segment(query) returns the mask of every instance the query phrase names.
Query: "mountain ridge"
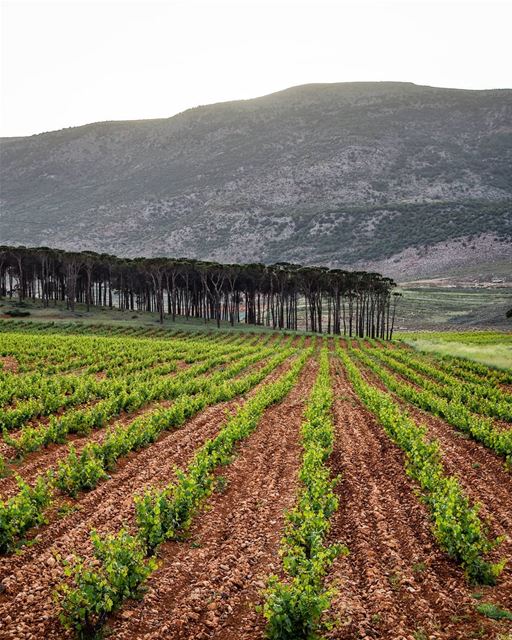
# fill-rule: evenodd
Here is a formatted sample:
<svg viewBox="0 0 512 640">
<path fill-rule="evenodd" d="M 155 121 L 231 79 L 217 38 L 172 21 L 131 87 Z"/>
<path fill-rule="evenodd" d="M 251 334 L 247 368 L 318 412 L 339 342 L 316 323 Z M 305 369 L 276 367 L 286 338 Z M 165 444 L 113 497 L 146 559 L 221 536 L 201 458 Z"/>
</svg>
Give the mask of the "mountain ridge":
<svg viewBox="0 0 512 640">
<path fill-rule="evenodd" d="M 256 98 L 198 106 L 168 118 L 94 123 L 31 136 L 1 139 L 1 180 L 0 239 L 3 244 L 53 245 L 66 249 L 88 249 L 123 255 L 173 255 L 225 261 L 297 261 L 346 267 L 382 264 L 390 277 L 432 276 L 436 265 L 429 262 L 424 250 L 450 245 L 456 267 L 468 260 L 452 248 L 459 242 L 473 247 L 470 263 L 489 264 L 512 256 L 512 89 L 473 90 L 447 89 L 395 82 L 304 84 Z M 413 249 L 418 253 L 417 264 L 393 262 L 393 258 Z"/>
<path fill-rule="evenodd" d="M 495 94 L 512 92 L 512 87 L 480 89 L 468 89 L 453 87 L 438 87 L 431 85 L 425 85 L 404 81 L 351 81 L 347 82 L 308 83 L 296 85 L 277 91 L 250 98 L 227 100 L 204 104 L 200 104 L 187 108 L 172 115 L 154 118 L 130 119 L 121 120 L 115 119 L 102 120 L 75 125 L 53 130 L 44 131 L 22 136 L 0 136 L 0 140 L 11 140 L 32 138 L 51 133 L 56 133 L 100 125 L 111 124 L 131 124 L 168 121 L 173 118 L 199 110 L 219 107 L 223 105 L 241 105 L 245 103 L 261 101 L 271 97 L 276 97 L 304 89 L 325 89 L 344 86 L 358 88 L 368 86 L 381 86 L 386 87 L 395 86 L 404 88 L 427 89 L 446 92 L 476 94 Z"/>
</svg>

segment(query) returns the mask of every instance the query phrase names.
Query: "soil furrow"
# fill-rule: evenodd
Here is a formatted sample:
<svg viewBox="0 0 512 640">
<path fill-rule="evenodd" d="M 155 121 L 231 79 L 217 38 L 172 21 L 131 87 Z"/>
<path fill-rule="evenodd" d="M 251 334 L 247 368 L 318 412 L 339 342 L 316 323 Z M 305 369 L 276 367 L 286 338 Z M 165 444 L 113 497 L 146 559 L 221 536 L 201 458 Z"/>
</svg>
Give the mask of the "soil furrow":
<svg viewBox="0 0 512 640">
<path fill-rule="evenodd" d="M 480 517 L 489 523 L 490 535 L 503 537 L 502 542 L 492 555 L 496 561 L 505 556 L 509 561 L 499 579 L 498 585 L 493 590 L 493 595 L 501 605 L 510 609 L 512 602 L 512 474 L 506 470 L 502 459 L 474 440 L 468 438 L 441 420 L 410 405 L 404 405 L 415 421 L 427 426 L 430 437 L 434 438 L 440 443 L 443 456 L 443 463 L 447 473 L 456 476 L 473 503 L 479 502 L 481 506 Z"/>
<path fill-rule="evenodd" d="M 384 368 L 388 373 L 392 375 L 400 382 L 408 385 L 417 391 L 423 392 L 426 389 L 414 382 L 404 375 L 396 371 L 387 363 L 379 360 L 378 364 Z M 471 412 L 477 417 L 485 419 L 491 419 L 494 426 L 497 429 L 506 431 L 511 429 L 512 427 L 510 423 L 504 420 L 474 411 Z M 428 375 L 419 373 L 424 378 L 430 382 L 443 386 L 443 383 L 440 383 L 429 376 Z M 449 397 L 438 395 L 438 397 L 447 402 L 451 402 Z M 377 375 L 372 372 L 373 376 L 380 381 Z M 370 370 L 366 367 L 367 370 Z"/>
<path fill-rule="evenodd" d="M 56 518 L 38 532 L 33 546 L 25 548 L 21 555 L 0 557 L 0 582 L 5 590 L 0 595 L 0 619 L 5 624 L 0 630 L 0 639 L 34 640 L 42 638 L 60 639 L 67 637 L 57 619 L 56 607 L 52 599 L 53 590 L 62 579 L 62 570 L 54 556 L 67 557 L 75 552 L 87 558 L 91 556 L 89 532 L 92 528 L 102 531 L 117 531 L 133 517 L 133 495 L 148 485 L 157 486 L 166 484 L 171 480 L 177 465 L 183 468 L 206 439 L 214 437 L 225 421 L 227 413 L 232 413 L 243 401 L 243 396 L 232 401 L 209 407 L 177 430 L 164 433 L 156 443 L 125 458 L 118 466 L 114 476 L 91 492 L 82 494 L 73 504 L 73 511 L 60 518 Z M 289 367 L 289 360 L 269 375 L 259 386 L 277 378 Z M 255 393 L 257 387 L 247 395 Z"/>
<path fill-rule="evenodd" d="M 502 542 L 493 554 L 495 560 L 505 557 L 512 560 L 512 473 L 506 469 L 503 459 L 485 446 L 439 418 L 414 406 L 388 390 L 382 381 L 370 370 L 361 367 L 360 371 L 372 385 L 390 394 L 394 401 L 407 411 L 416 422 L 427 427 L 429 437 L 439 442 L 443 457 L 443 464 L 447 473 L 457 477 L 464 490 L 473 503 L 479 503 L 481 507 L 480 516 L 489 526 L 490 535 L 503 537 Z M 512 605 L 512 567 L 509 561 L 494 592 L 502 604 Z"/>
<path fill-rule="evenodd" d="M 25 481 L 29 483 L 33 482 L 39 474 L 43 473 L 56 465 L 58 461 L 64 459 L 69 453 L 68 445 L 72 444 L 79 453 L 88 443 L 101 441 L 106 431 L 119 425 L 127 425 L 144 414 L 148 414 L 158 409 L 170 406 L 173 401 L 162 400 L 150 403 L 133 412 L 124 412 L 108 421 L 104 427 L 92 430 L 90 434 L 83 436 L 72 434 L 68 435 L 64 444 L 52 444 L 24 457 L 20 463 L 11 465 L 13 474 L 0 479 L 0 497 L 5 500 L 17 492 L 18 488 L 16 481 L 16 476 L 20 477 Z M 262 367 L 268 362 L 268 358 L 264 358 L 232 378 L 237 379 L 246 375 L 251 371 L 256 371 Z M 226 365 L 221 365 L 206 373 L 206 378 Z M 171 378 L 177 374 L 174 372 L 168 376 Z"/>
<path fill-rule="evenodd" d="M 196 638 L 227 640 L 253 640 L 264 636 L 264 620 L 254 607 L 262 603 L 261 592 L 268 574 L 279 570 L 280 562 L 278 550 L 283 533 L 285 512 L 293 505 L 297 491 L 297 479 L 301 456 L 299 433 L 305 402 L 316 376 L 317 363 L 311 360 L 306 365 L 298 383 L 282 403 L 267 410 L 257 430 L 240 446 L 235 462 L 220 471 L 217 482 L 226 483 L 226 490 L 213 495 L 208 504 L 208 510 L 198 518 L 185 543 L 166 543 L 159 554 L 163 566 L 149 579 L 149 590 L 142 602 L 131 602 L 113 622 L 113 636 L 121 640 L 131 638 L 165 638 L 169 640 Z"/>
<path fill-rule="evenodd" d="M 20 477 L 29 484 L 35 481 L 36 477 L 52 468 L 69 454 L 68 446 L 72 444 L 79 453 L 87 444 L 102 441 L 106 431 L 119 425 L 126 425 L 145 414 L 149 414 L 156 409 L 170 406 L 170 400 L 148 404 L 132 413 L 124 413 L 112 419 L 103 427 L 92 431 L 87 436 L 68 435 L 65 443 L 59 444 L 52 444 L 24 457 L 20 463 L 12 465 L 13 474 L 0 480 L 0 491 L 1 499 L 5 500 L 18 492 L 18 486 L 16 482 L 16 476 Z"/>
<path fill-rule="evenodd" d="M 19 364 L 16 358 L 12 356 L 0 356 L 0 365 L 1 363 L 0 371 L 18 373 L 19 368 Z"/>
<path fill-rule="evenodd" d="M 416 494 L 416 486 L 405 474 L 403 453 L 389 440 L 383 429 L 358 401 L 341 367 L 337 365 L 335 413 L 336 433 L 335 448 L 331 458 L 332 473 L 342 473 L 341 482 L 336 486 L 341 506 L 334 516 L 330 539 L 347 544 L 350 554 L 335 561 L 328 581 L 338 589 L 330 613 L 337 621 L 337 627 L 326 635 L 332 639 L 377 638 L 410 639 L 420 637 L 452 640 L 472 637 L 472 633 L 481 627 L 487 634 L 500 627 L 475 613 L 475 600 L 460 568 L 441 551 L 432 535 L 428 513 Z"/>
</svg>

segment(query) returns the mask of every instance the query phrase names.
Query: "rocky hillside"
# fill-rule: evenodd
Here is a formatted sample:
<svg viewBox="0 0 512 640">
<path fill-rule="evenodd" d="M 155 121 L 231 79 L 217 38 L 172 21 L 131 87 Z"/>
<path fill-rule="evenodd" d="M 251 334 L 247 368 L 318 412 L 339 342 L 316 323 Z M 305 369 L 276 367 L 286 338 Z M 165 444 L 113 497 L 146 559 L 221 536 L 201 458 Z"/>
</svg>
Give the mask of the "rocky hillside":
<svg viewBox="0 0 512 640">
<path fill-rule="evenodd" d="M 407 83 L 351 83 L 300 86 L 257 99 L 197 107 L 168 119 L 100 123 L 1 142 L 1 185 L 0 240 L 3 244 L 45 245 L 130 255 L 175 255 L 227 261 L 292 261 L 343 266 L 371 266 L 397 278 L 428 276 L 479 265 L 506 264 L 512 257 L 512 90 L 474 91 L 431 88 Z"/>
</svg>

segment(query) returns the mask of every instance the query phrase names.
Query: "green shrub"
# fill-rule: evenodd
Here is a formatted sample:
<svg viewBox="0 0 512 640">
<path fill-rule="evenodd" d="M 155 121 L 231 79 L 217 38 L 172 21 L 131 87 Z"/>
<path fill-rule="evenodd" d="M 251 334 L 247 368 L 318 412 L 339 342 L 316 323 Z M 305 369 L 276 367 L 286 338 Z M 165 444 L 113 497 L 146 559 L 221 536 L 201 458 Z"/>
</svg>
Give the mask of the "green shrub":
<svg viewBox="0 0 512 640">
<path fill-rule="evenodd" d="M 157 565 L 154 559 L 145 560 L 145 552 L 138 539 L 130 535 L 124 529 L 119 532 L 102 538 L 95 530 L 91 534 L 96 563 L 88 563 L 79 557 L 65 563 L 65 575 L 71 579 L 71 585 L 64 583 L 59 585 L 55 598 L 61 609 L 60 619 L 65 628 L 74 630 L 80 639 L 95 637 L 105 622 L 107 615 L 116 610 L 125 599 L 139 597 L 141 593 L 141 586 Z"/>
<path fill-rule="evenodd" d="M 324 464 L 332 450 L 334 433 L 331 411 L 333 396 L 330 380 L 328 351 L 324 344 L 321 354 L 319 373 L 307 404 L 301 429 L 304 452 L 299 477 L 302 485 L 296 507 L 286 516 L 288 521 L 281 546 L 284 569 L 289 578 L 280 581 L 275 575 L 270 577 L 265 595 L 264 615 L 267 620 L 266 635 L 272 640 L 311 640 L 318 637 L 321 615 L 329 606 L 332 592 L 323 587 L 323 578 L 337 555 L 349 551 L 340 545 L 324 546 L 324 539 L 330 527 L 329 519 L 338 506 L 338 500 L 333 490 L 337 479 L 331 477 L 329 468 Z"/>
<path fill-rule="evenodd" d="M 55 486 L 72 497 L 76 497 L 79 491 L 89 490 L 95 487 L 100 480 L 107 477 L 102 460 L 99 454 L 100 449 L 100 445 L 90 443 L 85 446 L 80 455 L 77 455 L 75 448 L 70 445 L 70 452 L 66 459 L 58 462 L 55 478 Z"/>
<path fill-rule="evenodd" d="M 293 579 L 290 584 L 278 580 L 277 576 L 272 576 L 269 580 L 265 598 L 264 614 L 267 619 L 266 637 L 272 640 L 313 640 L 319 637 L 317 632 L 318 628 L 318 623 L 323 612 L 329 607 L 332 595 L 329 591 L 319 590 L 317 585 L 306 580 L 302 577 Z"/>
<path fill-rule="evenodd" d="M 8 553 L 14 549 L 16 539 L 31 527 L 39 525 L 45 521 L 44 510 L 50 502 L 51 498 L 50 487 L 41 476 L 32 487 L 25 483 L 21 478 L 17 478 L 19 492 L 5 502 L 0 500 L 0 553 Z"/>
<path fill-rule="evenodd" d="M 503 609 L 492 603 L 481 603 L 476 606 L 476 610 L 481 614 L 489 618 L 496 620 L 508 620 L 512 621 L 512 614 L 510 611 Z"/>
</svg>

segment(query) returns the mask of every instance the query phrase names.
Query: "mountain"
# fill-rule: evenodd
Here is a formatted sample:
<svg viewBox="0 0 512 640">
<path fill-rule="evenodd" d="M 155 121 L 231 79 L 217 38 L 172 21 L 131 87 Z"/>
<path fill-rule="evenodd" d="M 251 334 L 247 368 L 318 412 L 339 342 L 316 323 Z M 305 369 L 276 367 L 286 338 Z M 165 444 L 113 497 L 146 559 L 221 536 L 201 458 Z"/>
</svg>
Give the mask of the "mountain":
<svg viewBox="0 0 512 640">
<path fill-rule="evenodd" d="M 255 99 L 200 106 L 167 119 L 99 123 L 31 136 L 1 139 L 0 241 L 4 244 L 46 245 L 68 249 L 86 249 L 123 255 L 172 255 L 223 261 L 292 261 L 333 266 L 375 268 L 400 279 L 465 271 L 491 273 L 506 270 L 512 257 L 512 89 L 475 91 L 418 86 L 411 83 L 378 82 L 303 85 Z"/>
</svg>

